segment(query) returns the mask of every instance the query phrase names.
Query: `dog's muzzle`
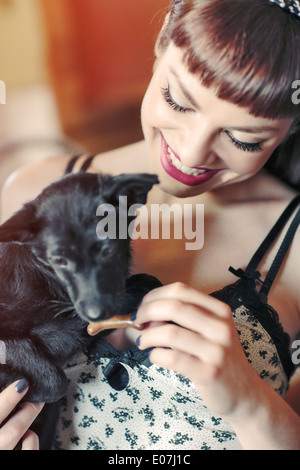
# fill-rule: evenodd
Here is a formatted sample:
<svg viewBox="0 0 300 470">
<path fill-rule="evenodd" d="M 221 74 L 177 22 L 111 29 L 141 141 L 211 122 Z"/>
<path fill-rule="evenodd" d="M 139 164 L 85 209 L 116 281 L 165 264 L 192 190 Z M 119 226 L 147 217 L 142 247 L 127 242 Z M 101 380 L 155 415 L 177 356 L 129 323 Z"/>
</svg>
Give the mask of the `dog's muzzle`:
<svg viewBox="0 0 300 470">
<path fill-rule="evenodd" d="M 120 306 L 116 299 L 108 299 L 106 296 L 106 299 L 102 301 L 101 300 L 96 304 L 88 304 L 84 301 L 79 301 L 75 303 L 75 308 L 79 316 L 84 320 L 89 322 L 93 322 L 105 320 L 110 318 L 118 313 Z"/>
</svg>

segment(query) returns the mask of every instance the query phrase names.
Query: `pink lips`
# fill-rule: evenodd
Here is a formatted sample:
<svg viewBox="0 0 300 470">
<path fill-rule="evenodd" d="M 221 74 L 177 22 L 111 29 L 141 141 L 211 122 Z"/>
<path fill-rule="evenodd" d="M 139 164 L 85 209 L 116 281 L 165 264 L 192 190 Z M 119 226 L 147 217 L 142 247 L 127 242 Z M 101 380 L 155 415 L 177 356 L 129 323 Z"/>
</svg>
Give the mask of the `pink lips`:
<svg viewBox="0 0 300 470">
<path fill-rule="evenodd" d="M 169 156 L 168 151 L 168 146 L 166 141 L 161 134 L 161 163 L 163 167 L 167 174 L 176 180 L 188 186 L 195 186 L 200 185 L 208 181 L 217 174 L 221 170 L 208 170 L 204 173 L 198 176 L 189 175 L 182 172 L 175 167 L 172 163 Z M 197 169 L 202 169 L 204 168 L 198 167 L 194 167 Z M 173 152 L 176 157 L 180 160 L 178 156 Z"/>
</svg>

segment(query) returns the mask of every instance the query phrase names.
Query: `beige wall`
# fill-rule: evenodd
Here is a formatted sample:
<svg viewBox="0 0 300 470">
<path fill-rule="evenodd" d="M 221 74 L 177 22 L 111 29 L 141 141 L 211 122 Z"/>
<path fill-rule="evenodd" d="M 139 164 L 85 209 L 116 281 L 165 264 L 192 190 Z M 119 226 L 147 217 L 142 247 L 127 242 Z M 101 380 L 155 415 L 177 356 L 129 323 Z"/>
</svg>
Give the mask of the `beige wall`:
<svg viewBox="0 0 300 470">
<path fill-rule="evenodd" d="M 47 73 L 45 64 L 43 27 L 40 9 L 37 0 L 0 0 L 0 79 L 6 82 L 8 88 L 32 84 L 47 80 Z"/>
</svg>

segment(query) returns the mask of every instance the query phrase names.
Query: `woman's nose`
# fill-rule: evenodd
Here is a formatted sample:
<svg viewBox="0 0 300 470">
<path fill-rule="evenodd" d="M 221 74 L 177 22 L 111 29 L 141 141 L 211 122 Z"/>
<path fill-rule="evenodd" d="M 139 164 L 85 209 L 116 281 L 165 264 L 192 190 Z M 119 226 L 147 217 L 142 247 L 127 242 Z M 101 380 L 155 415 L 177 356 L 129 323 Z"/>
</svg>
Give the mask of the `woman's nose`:
<svg viewBox="0 0 300 470">
<path fill-rule="evenodd" d="M 181 162 L 185 165 L 189 167 L 204 167 L 210 168 L 216 165 L 218 157 L 213 149 L 213 145 L 214 137 L 211 132 L 207 129 L 198 130 L 200 129 L 194 131 L 190 130 L 184 134 L 180 148 L 180 155 Z"/>
</svg>

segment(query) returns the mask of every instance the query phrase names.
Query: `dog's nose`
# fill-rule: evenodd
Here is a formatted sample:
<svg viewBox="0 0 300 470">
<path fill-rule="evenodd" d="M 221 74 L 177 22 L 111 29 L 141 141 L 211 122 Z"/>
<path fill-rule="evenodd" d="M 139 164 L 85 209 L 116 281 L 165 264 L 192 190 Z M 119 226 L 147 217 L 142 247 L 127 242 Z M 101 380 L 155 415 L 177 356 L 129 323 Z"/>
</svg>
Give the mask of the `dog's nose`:
<svg viewBox="0 0 300 470">
<path fill-rule="evenodd" d="M 95 303 L 90 303 L 89 305 L 85 302 L 81 300 L 79 300 L 74 305 L 77 312 L 80 317 L 88 321 L 97 321 L 101 315 L 101 308 Z"/>
<path fill-rule="evenodd" d="M 78 300 L 74 305 L 78 315 L 86 321 L 90 321 L 94 322 L 107 319 L 117 313 L 118 309 L 116 303 L 115 298 L 110 296 L 106 296 L 103 298 L 100 297 L 94 300 Z"/>
<path fill-rule="evenodd" d="M 95 307 L 87 307 L 86 310 L 86 314 L 89 320 L 98 320 L 101 315 L 100 309 Z"/>
<path fill-rule="evenodd" d="M 85 320 L 94 322 L 97 321 L 104 320 L 110 317 L 114 314 L 114 308 L 113 308 L 109 306 L 102 306 L 100 301 L 99 305 L 95 304 L 87 305 L 86 306 L 84 302 L 77 302 L 75 306 L 77 312 L 80 317 Z"/>
</svg>

